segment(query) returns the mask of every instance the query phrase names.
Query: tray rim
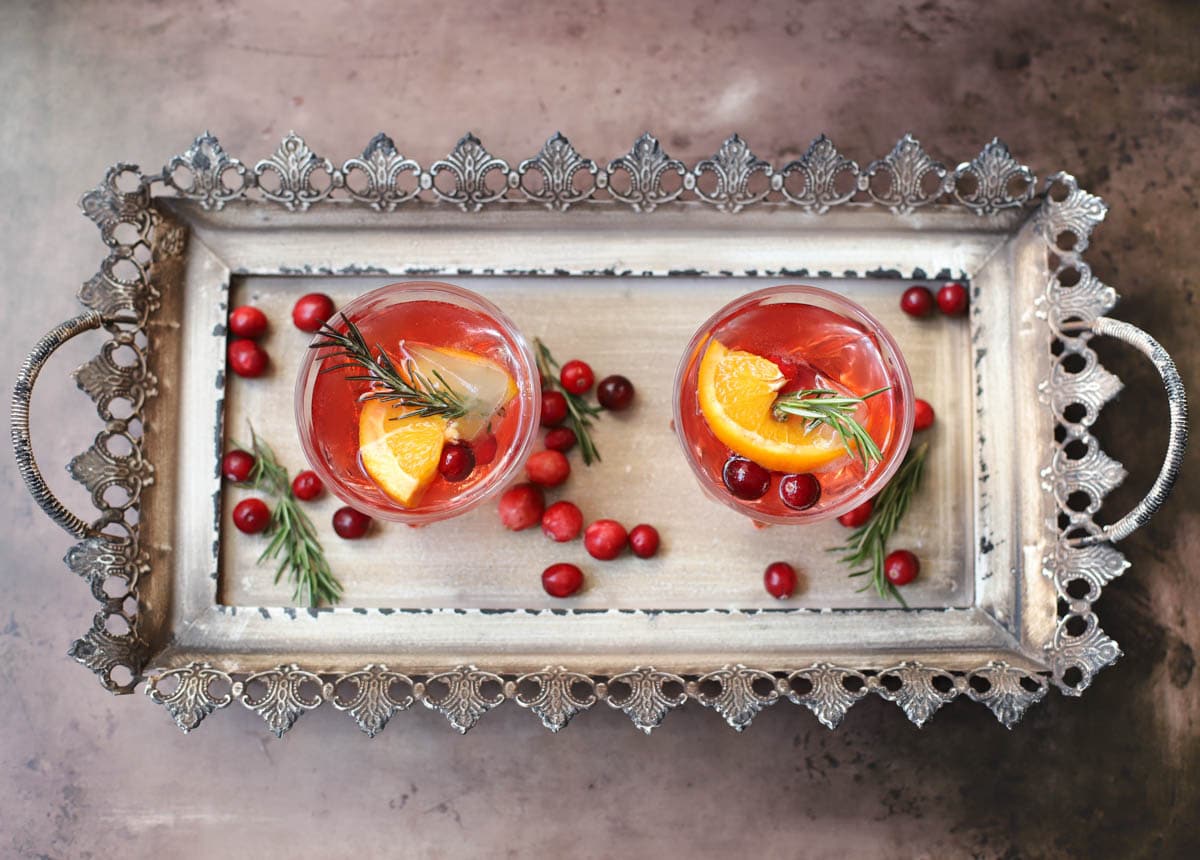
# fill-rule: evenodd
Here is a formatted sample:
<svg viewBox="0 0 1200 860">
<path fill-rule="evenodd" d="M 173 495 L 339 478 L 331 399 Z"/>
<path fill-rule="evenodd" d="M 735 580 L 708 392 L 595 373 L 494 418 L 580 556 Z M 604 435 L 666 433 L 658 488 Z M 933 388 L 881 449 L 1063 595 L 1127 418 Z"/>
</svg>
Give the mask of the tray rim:
<svg viewBox="0 0 1200 860">
<path fill-rule="evenodd" d="M 1053 685 L 1075 696 L 1119 653 L 1090 610 L 1103 585 L 1128 566 L 1112 546 L 1071 547 L 1065 533 L 1100 533 L 1091 517 L 1124 471 L 1098 449 L 1088 431 L 1098 409 L 1119 390 L 1119 381 L 1098 365 L 1084 335 L 1063 332 L 1064 318 L 1097 318 L 1115 304 L 1116 292 L 1097 281 L 1079 257 L 1107 207 L 1064 173 L 1052 174 L 1034 207 L 1035 176 L 994 139 L 975 159 L 949 171 L 906 134 L 889 154 L 861 170 L 820 135 L 802 158 L 778 170 L 757 158 L 736 134 L 690 171 L 664 153 L 648 133 L 604 169 L 578 155 L 560 133 L 515 169 L 493 156 L 471 134 L 426 171 L 400 155 L 385 134 L 339 168 L 313 154 L 299 136 L 288 134 L 274 155 L 250 168 L 227 155 L 207 132 L 155 175 L 118 163 L 80 203 L 112 252 L 80 293 L 81 302 L 104 315 L 111 339 L 99 356 L 77 372 L 78 385 L 93 397 L 106 426 L 90 450 L 71 462 L 71 473 L 91 490 L 101 514 L 98 524 L 123 528 L 124 540 L 90 536 L 68 552 L 67 565 L 89 580 L 103 607 L 71 653 L 115 693 L 131 692 L 140 681 L 185 732 L 234 699 L 260 714 L 277 736 L 288 730 L 300 714 L 326 701 L 352 714 L 363 731 L 373 736 L 395 712 L 421 701 L 465 732 L 489 709 L 510 698 L 533 710 L 552 731 L 600 700 L 623 711 L 647 733 L 689 698 L 717 710 L 735 730 L 745 728 L 759 710 L 784 698 L 807 707 L 830 729 L 869 691 L 895 702 L 918 725 L 959 694 L 984 703 L 1009 728 Z M 1039 388 L 1044 407 L 1068 435 L 1041 472 L 1042 486 L 1067 522 L 1044 559 L 1035 560 L 1067 606 L 1045 646 L 1045 668 L 1034 672 L 1000 659 L 964 671 L 908 659 L 866 670 L 821 661 L 796 669 L 761 670 L 738 664 L 687 676 L 643 666 L 598 677 L 554 666 L 526 673 L 492 672 L 469 665 L 408 675 L 374 663 L 330 679 L 319 667 L 290 664 L 238 675 L 197 659 L 143 675 L 150 653 L 139 626 L 140 613 L 125 609 L 128 595 L 143 603 L 138 581 L 150 570 L 149 557 L 126 519 L 153 478 L 153 467 L 142 456 L 142 441 L 109 407 L 119 397 L 134 403 L 135 417 L 154 396 L 157 383 L 140 340 L 164 298 L 160 285 L 183 276 L 187 233 L 170 215 L 172 199 L 151 193 L 155 185 L 207 211 L 235 203 L 255 218 L 306 212 L 314 203 L 366 206 L 385 213 L 430 198 L 475 213 L 488 207 L 617 208 L 648 212 L 662 205 L 704 207 L 731 214 L 747 207 L 797 208 L 817 216 L 839 206 L 861 213 L 884 207 L 893 223 L 915 222 L 953 209 L 975 213 L 983 223 L 1021 232 L 1040 256 L 1049 280 L 1035 304 L 1043 333 L 1086 361 L 1084 374 L 1050 374 Z M 1060 449 L 1073 440 L 1084 441 L 1090 453 L 1084 467 L 1068 464 Z M 113 435 L 128 439 L 133 453 L 117 458 L 106 447 Z M 108 505 L 102 495 L 113 484 L 128 490 L 128 503 Z M 130 347 L 138 356 L 132 368 L 112 361 L 116 346 Z M 1087 510 L 1074 512 L 1065 502 L 1076 490 L 1089 494 Z M 1067 422 L 1062 410 L 1078 401 L 1088 410 L 1081 422 Z M 114 614 L 127 621 L 129 633 L 116 636 L 105 628 Z M 104 590 L 113 577 L 128 584 L 128 593 L 116 599 Z M 624 170 L 632 177 L 624 196 L 607 179 Z M 1078 578 L 1090 584 L 1086 599 L 1068 595 L 1068 585 Z M 407 195 L 395 180 L 406 172 L 416 176 L 417 190 Z M 346 180 L 353 170 L 367 175 L 366 191 L 355 191 Z M 1081 281 L 1068 292 L 1057 277 L 1072 267 Z M 433 180 L 440 171 L 454 174 L 455 189 L 440 189 Z M 523 182 L 531 171 L 542 174 L 542 187 L 531 191 Z M 660 182 L 667 172 L 682 177 L 674 193 Z M 805 177 L 802 193 L 787 190 L 791 174 Z M 124 278 L 115 271 L 120 263 L 133 263 L 137 276 Z M 117 181 L 126 173 L 136 176 L 136 188 L 124 191 Z M 1063 231 L 1076 237 L 1070 251 L 1055 244 Z M 395 697 L 390 689 L 398 681 L 411 687 L 411 695 Z M 503 189 L 488 189 L 488 173 L 504 176 Z M 854 178 L 849 194 L 837 189 L 839 174 Z M 133 226 L 137 239 L 123 243 L 117 229 Z M 194 182 L 181 188 L 175 171 L 189 170 Z M 581 170 L 593 179 L 582 191 L 574 181 Z M 123 684 L 112 677 L 119 665 L 132 676 Z M 276 189 L 258 181 L 268 172 L 279 179 Z M 749 187 L 755 175 L 766 178 L 766 191 Z M 1054 183 L 1067 189 L 1061 200 L 1047 193 Z M 1074 686 L 1063 677 L 1072 667 L 1081 674 Z M 338 690 L 344 680 L 355 689 L 347 700 Z M 705 190 L 702 175 L 715 175 L 715 189 Z M 251 692 L 251 681 L 267 685 L 261 696 Z M 529 681 L 539 690 L 531 697 L 520 690 Z M 1009 193 L 1013 179 L 1024 183 L 1020 194 Z M 225 184 L 231 174 L 242 178 L 237 189 Z M 429 690 L 434 681 L 446 687 L 444 696 Z M 883 173 L 888 177 L 886 190 L 873 183 Z M 1060 265 L 1052 271 L 1045 255 L 1053 254 Z M 794 688 L 799 679 L 811 685 L 805 693 Z M 719 685 L 720 693 L 704 692 L 710 681 Z M 328 185 L 311 181 L 324 171 Z M 596 199 L 607 188 L 614 201 Z"/>
</svg>

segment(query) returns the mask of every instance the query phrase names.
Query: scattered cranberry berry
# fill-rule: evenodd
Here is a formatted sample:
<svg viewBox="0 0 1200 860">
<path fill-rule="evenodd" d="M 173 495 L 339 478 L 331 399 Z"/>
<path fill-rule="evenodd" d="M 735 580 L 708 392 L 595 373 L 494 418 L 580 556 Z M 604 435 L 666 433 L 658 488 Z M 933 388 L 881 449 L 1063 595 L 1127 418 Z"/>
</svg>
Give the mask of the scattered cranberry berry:
<svg viewBox="0 0 1200 860">
<path fill-rule="evenodd" d="M 236 505 L 232 514 L 233 523 L 242 532 L 248 534 L 257 534 L 266 529 L 270 521 L 270 511 L 265 502 L 257 498 L 249 498 L 243 500 Z"/>
<path fill-rule="evenodd" d="M 570 465 L 565 455 L 558 450 L 545 450 L 537 452 L 530 456 L 526 463 L 526 473 L 529 480 L 534 483 L 546 487 L 555 487 L 566 481 L 570 474 Z"/>
<path fill-rule="evenodd" d="M 594 522 L 588 526 L 584 534 L 584 545 L 589 554 L 600 560 L 611 560 L 616 558 L 625 547 L 627 540 L 627 534 L 625 529 L 620 523 L 610 519 L 602 519 Z"/>
<path fill-rule="evenodd" d="M 501 496 L 499 503 L 499 510 L 501 521 L 508 530 L 519 531 L 540 523 L 545 507 L 544 495 L 541 488 L 533 484 L 523 483 L 512 487 Z"/>
<path fill-rule="evenodd" d="M 934 297 L 928 289 L 922 286 L 911 286 L 901 295 L 900 306 L 902 311 L 912 317 L 921 318 L 929 316 L 932 312 L 934 307 Z"/>
<path fill-rule="evenodd" d="M 461 482 L 471 475 L 476 465 L 476 454 L 469 445 L 457 443 L 444 445 L 438 467 L 439 474 L 446 481 L 452 483 Z"/>
<path fill-rule="evenodd" d="M 611 411 L 623 411 L 631 405 L 635 393 L 633 384 L 626 377 L 619 375 L 611 375 L 601 380 L 597 387 L 597 399 L 601 406 Z"/>
<path fill-rule="evenodd" d="M 558 391 L 548 391 L 542 393 L 542 406 L 540 420 L 541 426 L 550 427 L 558 425 L 566 418 L 568 409 L 565 395 Z"/>
<path fill-rule="evenodd" d="M 821 495 L 821 485 L 814 475 L 806 474 L 789 474 L 781 478 L 779 485 L 779 494 L 782 502 L 791 509 L 801 511 L 810 508 L 817 503 Z"/>
<path fill-rule="evenodd" d="M 571 360 L 562 366 L 560 373 L 560 381 L 564 389 L 574 394 L 580 395 L 590 390 L 595 380 L 594 374 L 591 367 L 586 363 L 580 360 Z"/>
<path fill-rule="evenodd" d="M 769 470 L 746 458 L 733 455 L 725 464 L 722 475 L 725 485 L 736 498 L 751 501 L 761 498 L 769 488 L 771 477 Z"/>
<path fill-rule="evenodd" d="M 332 524 L 335 532 L 339 537 L 349 540 L 361 538 L 368 530 L 372 521 L 371 517 L 349 506 L 344 506 L 335 511 L 332 518 Z"/>
<path fill-rule="evenodd" d="M 796 589 L 797 577 L 795 570 L 791 565 L 785 562 L 779 561 L 768 565 L 764 573 L 764 586 L 767 592 L 777 599 L 785 599 L 791 597 Z"/>
<path fill-rule="evenodd" d="M 224 478 L 232 482 L 239 483 L 246 481 L 254 467 L 256 461 L 253 455 L 243 450 L 236 449 L 227 453 L 222 460 L 222 474 Z"/>
<path fill-rule="evenodd" d="M 494 434 L 487 433 L 474 440 L 472 446 L 476 466 L 486 466 L 493 462 L 497 453 L 498 447 L 498 442 Z"/>
<path fill-rule="evenodd" d="M 908 584 L 918 575 L 920 567 L 918 558 L 911 552 L 907 550 L 895 550 L 884 559 L 884 576 L 893 586 L 902 586 Z"/>
<path fill-rule="evenodd" d="M 640 558 L 650 558 L 657 553 L 660 542 L 660 537 L 658 532 L 654 527 L 647 524 L 639 524 L 629 532 L 628 541 L 634 555 Z"/>
<path fill-rule="evenodd" d="M 545 569 L 542 574 L 542 582 L 544 590 L 552 597 L 563 598 L 569 597 L 580 590 L 584 581 L 583 573 L 577 566 L 567 563 L 556 563 Z"/>
<path fill-rule="evenodd" d="M 542 530 L 545 535 L 556 542 L 564 542 L 574 540 L 580 533 L 583 526 L 583 516 L 579 508 L 574 504 L 568 501 L 558 501 L 546 508 L 541 520 Z"/>
<path fill-rule="evenodd" d="M 965 314 L 968 304 L 968 296 L 966 288 L 961 283 L 953 282 L 943 286 L 937 293 L 937 303 L 942 313 L 949 316 L 959 316 Z"/>
<path fill-rule="evenodd" d="M 228 350 L 228 362 L 231 370 L 238 375 L 247 378 L 254 378 L 260 376 L 265 372 L 268 362 L 268 353 L 255 342 L 250 340 L 236 340 L 229 343 Z"/>
<path fill-rule="evenodd" d="M 914 402 L 914 431 L 922 431 L 928 428 L 934 423 L 935 415 L 933 408 L 928 402 L 922 399 L 916 399 Z"/>
<path fill-rule="evenodd" d="M 551 429 L 547 432 L 544 440 L 546 448 L 552 450 L 565 453 L 573 448 L 577 443 L 577 437 L 573 429 L 566 427 L 556 427 Z"/>
<path fill-rule="evenodd" d="M 229 329 L 232 334 L 242 337 L 254 339 L 264 334 L 268 325 L 267 316 L 259 309 L 252 306 L 239 306 L 230 313 L 229 322 Z"/>
<path fill-rule="evenodd" d="M 306 470 L 298 473 L 292 483 L 292 491 L 294 496 L 301 501 L 310 501 L 320 496 L 323 490 L 323 483 L 314 471 Z"/>
<path fill-rule="evenodd" d="M 292 315 L 293 322 L 297 328 L 305 332 L 314 333 L 320 329 L 324 323 L 332 317 L 335 311 L 334 301 L 327 295 L 320 293 L 309 293 L 298 299 L 293 308 Z"/>
<path fill-rule="evenodd" d="M 873 500 L 868 500 L 862 504 L 839 516 L 837 519 L 840 524 L 848 528 L 857 528 L 865 524 L 873 512 Z"/>
</svg>

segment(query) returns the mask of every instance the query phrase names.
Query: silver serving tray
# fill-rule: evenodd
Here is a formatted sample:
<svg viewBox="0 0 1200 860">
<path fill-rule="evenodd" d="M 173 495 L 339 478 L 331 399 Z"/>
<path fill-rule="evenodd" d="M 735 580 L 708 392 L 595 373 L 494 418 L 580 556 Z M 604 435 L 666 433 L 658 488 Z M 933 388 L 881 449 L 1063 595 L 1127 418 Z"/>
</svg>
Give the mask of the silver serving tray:
<svg viewBox="0 0 1200 860">
<path fill-rule="evenodd" d="M 1092 612 L 1103 586 L 1128 566 L 1113 544 L 1144 523 L 1167 496 L 1186 446 L 1186 400 L 1171 358 L 1145 333 L 1104 316 L 1117 299 L 1080 258 L 1107 207 L 1063 172 L 1038 182 L 997 139 L 955 169 L 937 162 L 910 136 L 863 168 L 819 136 L 801 159 L 775 169 L 735 135 L 693 168 L 669 157 L 649 134 L 607 166 L 582 158 L 561 134 L 514 168 L 469 135 L 427 169 L 402 156 L 385 134 L 338 167 L 290 133 L 273 155 L 251 166 L 229 156 L 207 132 L 154 175 L 120 163 L 81 202 L 110 251 L 79 297 L 88 310 L 39 341 L 14 387 L 13 434 L 20 469 L 35 499 L 79 541 L 65 559 L 101 602 L 90 629 L 69 651 L 116 694 L 143 688 L 186 731 L 235 701 L 257 712 L 279 736 L 305 711 L 330 702 L 372 736 L 397 712 L 421 701 L 462 732 L 506 699 L 530 709 L 553 731 L 600 701 L 622 710 L 645 732 L 691 698 L 742 730 L 762 708 L 787 700 L 806 707 L 830 729 L 866 694 L 892 700 L 918 725 L 960 694 L 985 704 L 1009 728 L 1052 686 L 1076 696 L 1120 653 Z M 589 565 L 589 588 L 578 600 L 554 602 L 539 591 L 537 572 L 550 561 L 584 555 L 578 546 L 553 546 L 535 534 L 503 534 L 490 510 L 416 531 L 392 525 L 357 545 L 324 539 L 347 596 L 336 609 L 298 609 L 254 560 L 260 545 L 227 526 L 235 491 L 221 487 L 217 455 L 250 417 L 293 471 L 303 466 L 291 418 L 292 378 L 305 342 L 284 321 L 296 295 L 318 288 L 343 300 L 377 284 L 418 277 L 452 280 L 493 296 L 529 335 L 542 335 L 561 356 L 582 355 L 603 372 L 625 372 L 640 386 L 637 410 L 599 422 L 600 466 L 576 469 L 569 490 L 588 515 L 657 523 L 665 537 L 660 559 Z M 845 539 L 838 526 L 757 530 L 695 489 L 668 426 L 671 373 L 689 334 L 717 307 L 745 289 L 800 280 L 847 292 L 881 316 L 908 356 L 917 390 L 939 410 L 927 483 L 897 539 L 926 560 L 906 611 L 859 593 L 824 549 Z M 1088 346 L 1095 333 L 1113 335 L 1148 354 L 1164 378 L 1172 415 L 1166 462 L 1149 495 L 1134 511 L 1107 527 L 1093 521 L 1103 498 L 1125 475 L 1088 432 L 1100 409 L 1121 387 Z M 33 458 L 27 418 L 32 386 L 45 359 L 68 338 L 96 328 L 108 334 L 102 352 L 76 372 L 77 383 L 96 403 L 105 428 L 68 469 L 90 490 L 99 513 L 91 522 L 68 511 L 50 493 Z M 256 381 L 224 375 L 226 309 L 249 298 L 269 312 L 272 374 Z M 914 280 L 968 279 L 973 300 L 968 322 L 908 322 L 896 309 L 898 291 Z M 806 575 L 802 594 L 781 605 L 762 594 L 760 570 L 772 558 L 794 559 Z M 336 502 L 328 497 L 312 510 L 323 530 Z"/>
</svg>

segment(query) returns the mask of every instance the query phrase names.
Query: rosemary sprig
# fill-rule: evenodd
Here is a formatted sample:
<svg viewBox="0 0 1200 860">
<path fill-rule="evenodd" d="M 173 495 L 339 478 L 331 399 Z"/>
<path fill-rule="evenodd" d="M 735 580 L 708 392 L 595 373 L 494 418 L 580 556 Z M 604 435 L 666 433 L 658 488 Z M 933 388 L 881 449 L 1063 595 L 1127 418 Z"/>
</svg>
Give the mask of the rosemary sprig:
<svg viewBox="0 0 1200 860">
<path fill-rule="evenodd" d="M 293 600 L 315 607 L 322 603 L 335 604 L 342 595 L 342 587 L 331 571 L 311 520 L 300 507 L 292 492 L 287 470 L 279 464 L 271 447 L 259 437 L 251 426 L 250 431 L 255 465 L 244 484 L 276 498 L 267 530 L 272 539 L 257 560 L 260 564 L 269 559 L 278 561 L 274 582 L 278 583 L 285 571 L 294 585 Z"/>
<path fill-rule="evenodd" d="M 857 455 L 865 469 L 873 462 L 881 462 L 882 453 L 869 433 L 854 417 L 854 412 L 860 404 L 872 397 L 887 391 L 888 386 L 870 392 L 860 397 L 842 395 L 831 389 L 805 389 L 791 393 L 777 399 L 773 407 L 776 417 L 796 416 L 805 419 L 805 429 L 810 430 L 820 424 L 826 424 L 837 432 L 847 453 Z"/>
<path fill-rule="evenodd" d="M 463 397 L 450 386 L 439 372 L 434 370 L 431 378 L 420 372 L 412 360 L 404 362 L 404 374 L 400 372 L 386 352 L 377 344 L 378 355 L 373 354 L 358 327 L 342 315 L 347 331 L 342 334 L 327 321 L 318 332 L 322 339 L 311 344 L 312 349 L 332 348 L 337 351 L 332 356 L 346 359 L 341 363 L 323 366 L 321 374 L 349 368 L 365 370 L 363 375 L 347 376 L 349 380 L 373 383 L 376 387 L 363 398 L 380 400 L 407 409 L 405 416 L 441 416 L 447 419 L 460 418 L 468 413 L 468 406 Z"/>
<path fill-rule="evenodd" d="M 840 561 L 852 567 L 866 566 L 850 573 L 850 577 L 869 576 L 869 581 L 858 591 L 863 591 L 873 587 L 882 598 L 894 598 L 907 608 L 907 604 L 896 587 L 885 578 L 883 566 L 887 540 L 895 531 L 922 479 L 928 448 L 927 442 L 910 453 L 894 477 L 876 498 L 871 516 L 866 523 L 854 531 L 843 546 L 831 548 L 830 552 L 841 553 Z"/>
<path fill-rule="evenodd" d="M 595 461 L 600 461 L 601 457 L 591 437 L 592 417 L 600 415 L 603 411 L 599 406 L 591 404 L 583 397 L 566 390 L 561 384 L 558 373 L 559 365 L 541 339 L 535 338 L 534 343 L 537 353 L 536 360 L 544 381 L 564 394 L 568 407 L 568 415 L 577 438 L 585 465 L 590 465 Z"/>
</svg>

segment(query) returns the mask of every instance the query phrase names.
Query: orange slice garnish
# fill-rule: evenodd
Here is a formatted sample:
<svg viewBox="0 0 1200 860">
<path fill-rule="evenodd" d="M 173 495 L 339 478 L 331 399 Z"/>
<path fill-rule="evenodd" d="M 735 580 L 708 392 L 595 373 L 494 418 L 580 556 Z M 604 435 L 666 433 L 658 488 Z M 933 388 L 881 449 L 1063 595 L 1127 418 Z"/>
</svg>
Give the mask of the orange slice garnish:
<svg viewBox="0 0 1200 860">
<path fill-rule="evenodd" d="M 803 419 L 792 417 L 782 421 L 773 416 L 773 408 L 778 392 L 788 381 L 775 362 L 746 351 L 730 350 L 714 339 L 706 350 L 699 367 L 698 396 L 701 411 L 714 435 L 735 453 L 748 458 L 768 469 L 788 473 L 811 473 L 848 454 L 833 429 L 823 424 L 806 431 Z"/>
<path fill-rule="evenodd" d="M 417 417 L 404 417 L 404 411 L 380 400 L 368 400 L 364 404 L 359 421 L 359 454 L 364 469 L 370 478 L 391 498 L 405 507 L 413 507 L 418 503 L 425 490 L 436 476 L 448 425 L 445 419 L 437 416 Z"/>
<path fill-rule="evenodd" d="M 503 366 L 482 355 L 463 350 L 445 347 L 436 347 L 411 341 L 400 341 L 398 355 L 402 369 L 411 360 L 418 371 L 428 379 L 441 379 L 462 398 L 468 410 L 467 414 L 451 421 L 448 430 L 448 438 L 470 440 L 485 430 L 490 420 L 518 394 L 516 382 Z"/>
</svg>

